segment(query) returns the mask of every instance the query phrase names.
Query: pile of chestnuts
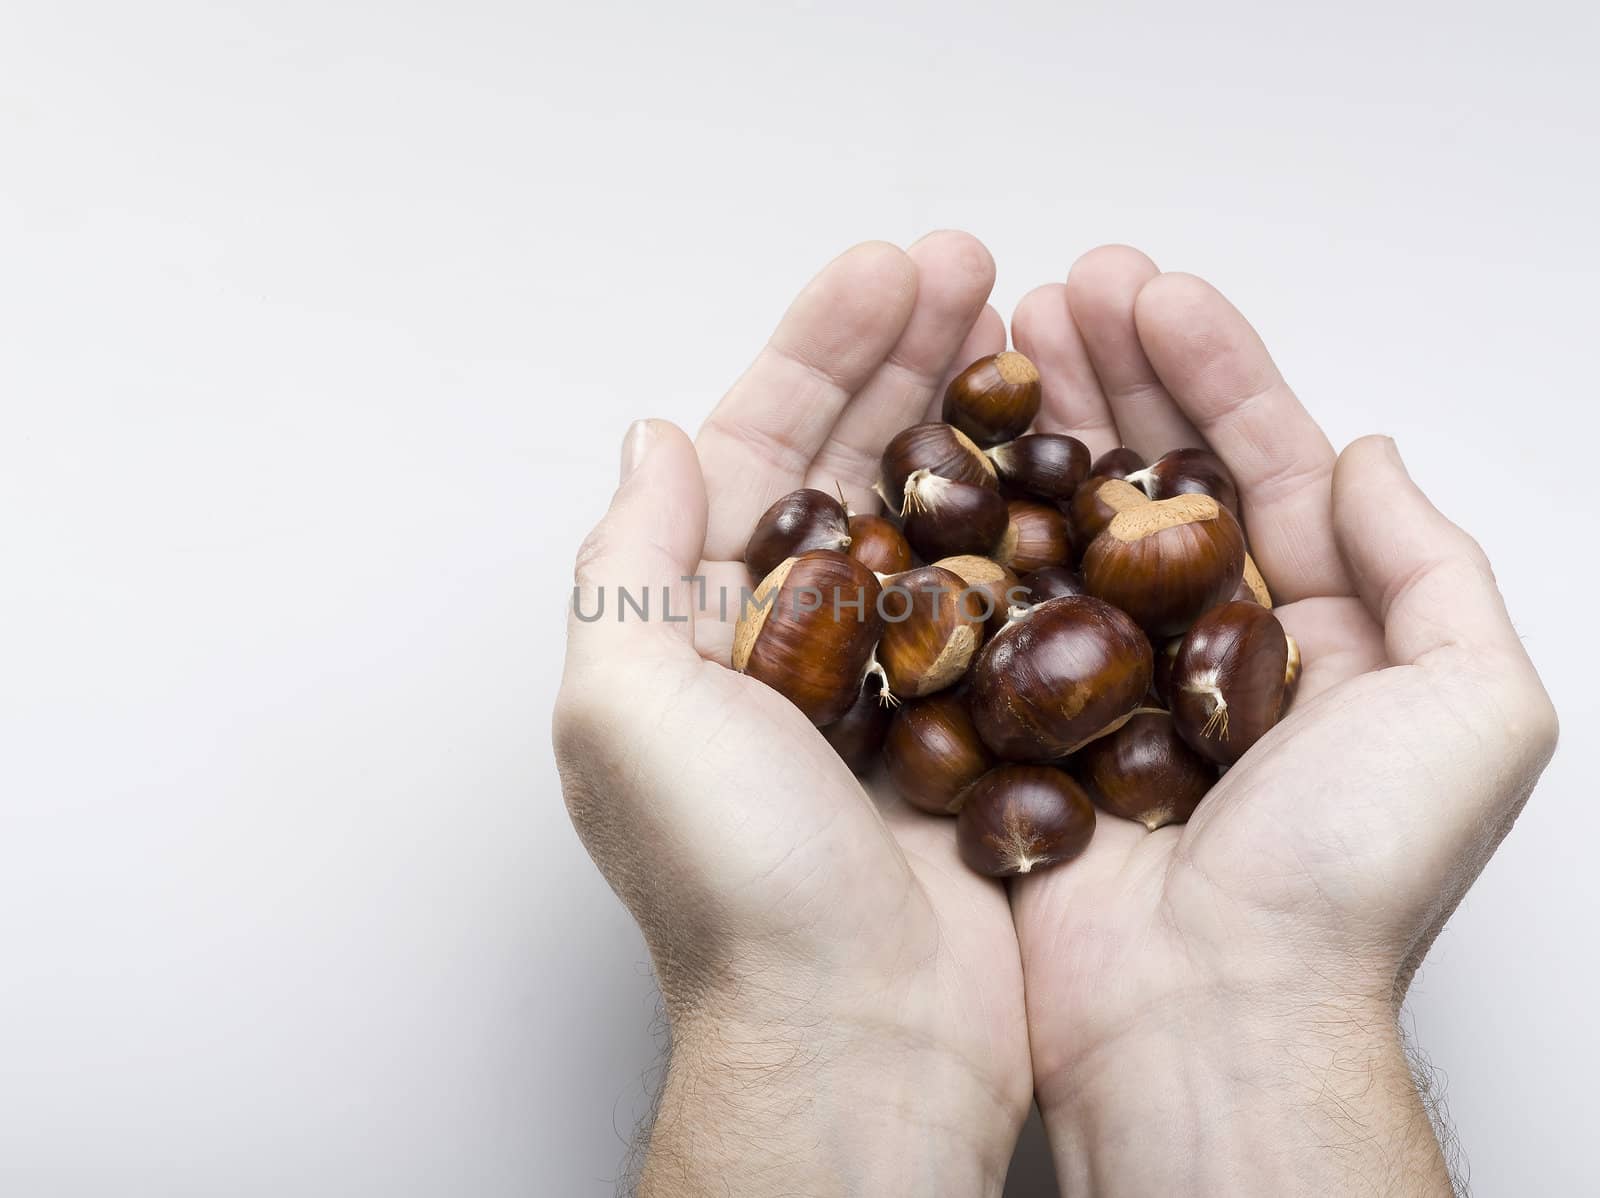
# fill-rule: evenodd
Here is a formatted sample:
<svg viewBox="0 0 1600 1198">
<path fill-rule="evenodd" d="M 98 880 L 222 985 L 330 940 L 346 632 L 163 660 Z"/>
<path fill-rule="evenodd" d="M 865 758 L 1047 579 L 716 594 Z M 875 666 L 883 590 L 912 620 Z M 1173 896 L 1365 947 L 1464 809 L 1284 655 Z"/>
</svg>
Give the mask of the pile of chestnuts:
<svg viewBox="0 0 1600 1198">
<path fill-rule="evenodd" d="M 1088 845 L 1099 809 L 1154 829 L 1188 820 L 1219 776 L 1281 719 L 1291 702 L 1301 668 L 1299 649 L 1274 616 L 1267 587 L 1249 555 L 1234 482 L 1223 462 L 1206 449 L 1178 449 L 1149 464 L 1128 448 L 1114 449 L 1097 460 L 1071 435 L 1027 432 L 1040 407 L 1040 376 L 1026 356 L 1008 351 L 976 361 L 954 379 L 944 396 L 943 420 L 905 428 L 885 448 L 878 490 L 893 518 L 851 513 L 840 499 L 812 488 L 785 495 L 764 514 L 747 544 L 746 562 L 758 582 L 735 631 L 732 666 L 781 692 L 813 722 L 852 770 L 862 774 L 879 766 L 906 803 L 931 814 L 955 816 L 959 855 L 975 871 L 994 876 L 1026 873 L 1069 861 Z"/>
</svg>

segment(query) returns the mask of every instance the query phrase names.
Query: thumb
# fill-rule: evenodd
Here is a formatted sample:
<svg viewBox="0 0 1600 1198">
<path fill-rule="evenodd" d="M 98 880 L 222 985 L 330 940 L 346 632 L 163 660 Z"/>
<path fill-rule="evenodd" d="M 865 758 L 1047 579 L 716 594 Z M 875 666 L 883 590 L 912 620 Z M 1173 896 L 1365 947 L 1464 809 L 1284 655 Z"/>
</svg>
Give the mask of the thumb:
<svg viewBox="0 0 1600 1198">
<path fill-rule="evenodd" d="M 569 661 L 616 653 L 625 644 L 631 653 L 655 651 L 693 653 L 693 578 L 700 563 L 707 522 L 707 498 L 701 467 L 691 440 L 667 420 L 640 420 L 629 428 L 622 445 L 621 480 L 607 513 L 585 539 L 577 555 L 568 625 Z"/>
</svg>

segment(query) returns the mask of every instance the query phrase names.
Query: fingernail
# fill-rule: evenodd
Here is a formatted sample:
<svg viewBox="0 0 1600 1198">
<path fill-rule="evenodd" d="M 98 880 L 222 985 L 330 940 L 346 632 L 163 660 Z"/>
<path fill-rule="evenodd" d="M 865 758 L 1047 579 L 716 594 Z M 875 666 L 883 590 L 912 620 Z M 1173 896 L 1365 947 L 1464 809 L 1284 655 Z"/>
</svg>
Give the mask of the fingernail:
<svg viewBox="0 0 1600 1198">
<path fill-rule="evenodd" d="M 1410 475 L 1394 438 L 1390 437 L 1384 437 L 1387 451 L 1392 460 L 1401 470 Z"/>
<path fill-rule="evenodd" d="M 650 420 L 637 420 L 629 428 L 625 436 L 622 446 L 620 480 L 624 483 L 643 462 L 649 451 L 653 437 L 653 429 Z"/>
</svg>

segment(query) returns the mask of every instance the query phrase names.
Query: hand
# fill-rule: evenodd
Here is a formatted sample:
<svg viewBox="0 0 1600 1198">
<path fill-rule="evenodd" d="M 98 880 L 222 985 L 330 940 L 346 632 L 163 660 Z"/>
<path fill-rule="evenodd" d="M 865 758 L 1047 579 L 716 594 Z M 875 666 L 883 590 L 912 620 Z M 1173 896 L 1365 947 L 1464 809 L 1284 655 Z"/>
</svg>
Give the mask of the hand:
<svg viewBox="0 0 1600 1198">
<path fill-rule="evenodd" d="M 881 243 L 860 246 L 833 262 L 797 299 L 768 345 L 702 428 L 696 445 L 661 421 L 635 426 L 625 448 L 622 487 L 578 558 L 581 611 L 590 616 L 604 593 L 604 619 L 571 622 L 567 665 L 555 716 L 555 741 L 568 807 L 588 849 L 642 926 L 672 1024 L 672 1058 L 644 1169 L 643 1193 L 997 1194 L 1032 1091 L 1019 954 L 1004 890 L 960 865 L 950 825 L 912 811 L 882 793 L 870 798 L 813 726 L 773 690 L 726 669 L 741 588 L 752 584 L 741 562 L 748 533 L 773 498 L 803 485 L 842 489 L 856 511 L 874 511 L 879 456 L 889 437 L 937 404 L 952 369 L 1004 347 L 1004 325 L 985 303 L 994 275 L 988 252 L 965 234 L 932 234 L 906 253 Z M 618 588 L 652 592 L 651 620 L 617 621 Z M 663 621 L 662 592 L 679 618 L 700 602 L 702 576 L 705 602 L 687 624 Z"/>
<path fill-rule="evenodd" d="M 1429 504 L 1386 439 L 1363 438 L 1338 455 L 1289 390 L 1253 330 L 1219 293 L 1193 276 L 1162 275 L 1138 252 L 1111 246 L 1081 259 L 1066 282 L 1030 293 L 1014 315 L 1014 341 L 1041 367 L 1046 397 L 1040 426 L 1081 436 L 1095 454 L 1124 442 L 1151 459 L 1176 446 L 1210 444 L 1237 476 L 1252 550 L 1307 661 L 1294 713 L 1227 773 L 1187 825 L 1155 831 L 1103 815 L 1089 850 L 1072 864 L 1014 886 L 1037 1091 L 1065 1192 L 1107 1194 L 1449 1193 L 1449 1176 L 1402 1048 L 1396 1012 L 1419 960 L 1516 816 L 1556 744 L 1556 715 L 1510 623 L 1480 548 Z"/>
</svg>

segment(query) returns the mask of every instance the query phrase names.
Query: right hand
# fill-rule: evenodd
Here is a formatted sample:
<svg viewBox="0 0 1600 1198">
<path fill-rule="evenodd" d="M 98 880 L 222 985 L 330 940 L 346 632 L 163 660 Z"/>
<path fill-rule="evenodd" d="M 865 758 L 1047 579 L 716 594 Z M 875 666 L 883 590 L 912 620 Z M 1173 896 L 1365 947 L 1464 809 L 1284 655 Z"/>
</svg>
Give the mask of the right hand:
<svg viewBox="0 0 1600 1198">
<path fill-rule="evenodd" d="M 863 244 L 834 261 L 796 300 L 769 344 L 701 429 L 697 449 L 672 425 L 649 421 L 629 434 L 622 487 L 579 555 L 577 577 L 586 614 L 603 587 L 610 605 L 602 622 L 570 621 L 568 659 L 555 714 L 555 741 L 567 804 L 585 845 L 644 930 L 671 1023 L 673 1054 L 645 1169 L 646 1192 L 742 1192 L 824 1193 L 997 1194 L 1032 1093 L 1020 960 L 1004 889 L 961 866 L 949 823 L 922 816 L 887 794 L 868 795 L 815 728 L 776 692 L 727 668 L 740 587 L 752 585 L 740 559 L 750 530 L 770 501 L 799 486 L 842 487 L 855 511 L 874 511 L 879 456 L 889 438 L 939 402 L 947 375 L 974 358 L 1003 349 L 1004 327 L 986 304 L 994 267 L 984 247 L 962 234 L 940 233 L 903 252 L 885 244 Z M 615 622 L 616 589 L 651 589 L 654 620 Z M 691 576 L 705 576 L 708 604 L 684 624 L 659 620 L 662 590 L 680 615 L 697 599 Z M 720 587 L 732 592 L 725 620 L 718 608 Z"/>
</svg>

